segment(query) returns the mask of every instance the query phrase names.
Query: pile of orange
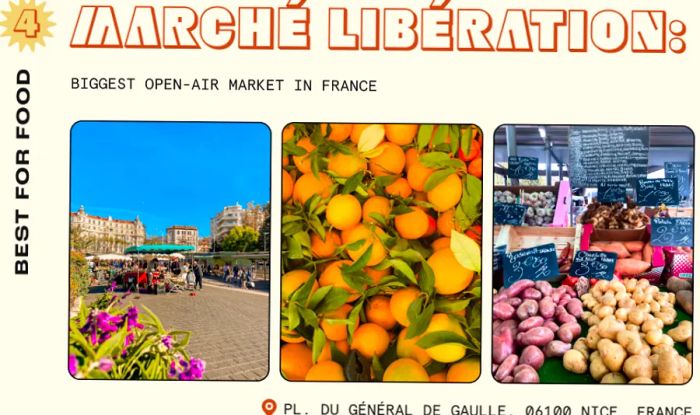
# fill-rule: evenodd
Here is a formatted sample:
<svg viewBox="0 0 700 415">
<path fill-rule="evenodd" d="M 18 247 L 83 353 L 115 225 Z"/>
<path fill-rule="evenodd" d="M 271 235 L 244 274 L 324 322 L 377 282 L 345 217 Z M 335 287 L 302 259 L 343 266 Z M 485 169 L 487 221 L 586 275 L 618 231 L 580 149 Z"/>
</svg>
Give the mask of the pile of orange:
<svg viewBox="0 0 700 415">
<path fill-rule="evenodd" d="M 473 125 L 357 124 L 290 124 L 283 131 L 281 325 L 281 372 L 288 381 L 474 382 L 479 376 L 481 287 L 480 268 L 481 239 L 482 133 Z"/>
</svg>

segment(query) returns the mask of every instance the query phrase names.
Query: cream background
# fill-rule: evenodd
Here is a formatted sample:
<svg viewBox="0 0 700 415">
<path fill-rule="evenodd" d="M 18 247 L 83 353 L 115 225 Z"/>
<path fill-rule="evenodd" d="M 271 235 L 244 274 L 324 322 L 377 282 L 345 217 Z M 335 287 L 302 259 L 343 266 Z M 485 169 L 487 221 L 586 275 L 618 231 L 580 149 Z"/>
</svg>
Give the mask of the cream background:
<svg viewBox="0 0 700 415">
<path fill-rule="evenodd" d="M 416 52 L 333 52 L 326 50 L 326 4 L 343 5 L 347 2 L 309 0 L 312 11 L 312 51 L 198 51 L 78 50 L 67 47 L 81 2 L 47 0 L 47 9 L 54 11 L 52 37 L 34 53 L 7 47 L 7 38 L 0 38 L 0 155 L 0 200 L 0 253 L 2 276 L 0 355 L 2 359 L 0 411 L 7 413 L 65 412 L 119 414 L 126 412 L 211 413 L 259 414 L 262 400 L 271 397 L 277 400 L 281 414 L 283 402 L 296 402 L 301 410 L 319 414 L 321 403 L 411 403 L 414 414 L 422 413 L 422 403 L 507 404 L 509 414 L 521 414 L 527 404 L 572 405 L 576 415 L 580 404 L 621 406 L 619 413 L 636 414 L 636 405 L 698 405 L 698 376 L 684 387 L 635 387 L 498 385 L 490 376 L 490 332 L 487 323 L 482 341 L 484 374 L 475 385 L 290 384 L 280 378 L 278 366 L 276 284 L 272 287 L 270 377 L 259 383 L 200 382 L 194 383 L 77 382 L 66 371 L 67 272 L 69 185 L 69 129 L 77 120 L 177 120 L 264 121 L 273 129 L 273 161 L 280 160 L 280 130 L 289 121 L 476 123 L 484 129 L 487 144 L 484 159 L 485 187 L 489 190 L 492 159 L 491 134 L 501 123 L 682 124 L 700 132 L 698 109 L 700 57 L 700 6 L 691 1 L 614 1 L 616 10 L 664 8 L 688 25 L 686 54 L 633 54 L 626 52 L 609 55 L 593 51 L 583 54 Z M 314 92 L 233 93 L 114 91 L 71 91 L 70 76 L 118 76 L 235 77 L 310 78 L 316 80 Z M 26 203 L 13 201 L 14 151 L 15 74 L 19 68 L 31 69 L 31 180 L 30 185 L 31 273 L 27 278 L 12 275 L 14 207 L 27 210 Z M 605 9 L 611 2 L 550 0 L 484 2 L 453 0 L 452 7 L 484 7 L 497 19 L 506 8 L 576 8 Z M 321 78 L 378 78 L 379 94 L 324 94 L 318 89 Z M 282 5 L 283 1 L 180 1 L 167 4 L 194 5 L 201 11 L 205 5 Z M 428 1 L 361 2 L 374 5 L 427 7 Z M 280 193 L 279 164 L 273 162 L 272 196 Z M 492 202 L 486 190 L 484 227 L 490 229 Z M 483 322 L 490 321 L 491 294 L 485 290 Z M 279 203 L 273 202 L 273 236 L 279 233 Z M 491 263 L 489 232 L 484 236 L 484 265 Z M 130 5 L 150 2 L 122 0 L 117 10 L 128 12 Z M 279 253 L 279 240 L 273 237 L 272 250 Z M 279 274 L 279 266 L 273 261 L 272 275 Z M 111 2 L 95 0 L 86 4 L 107 4 Z M 1 0 L 0 9 L 7 9 L 7 0 Z M 491 279 L 486 270 L 485 289 Z"/>
</svg>

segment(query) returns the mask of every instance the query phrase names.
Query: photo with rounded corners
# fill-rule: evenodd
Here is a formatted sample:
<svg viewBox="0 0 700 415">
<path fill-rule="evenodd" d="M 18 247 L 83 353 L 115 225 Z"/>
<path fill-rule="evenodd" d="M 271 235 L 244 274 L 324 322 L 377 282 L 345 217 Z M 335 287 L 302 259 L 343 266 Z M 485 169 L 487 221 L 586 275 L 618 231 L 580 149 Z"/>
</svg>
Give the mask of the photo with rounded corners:
<svg viewBox="0 0 700 415">
<path fill-rule="evenodd" d="M 269 374 L 270 200 L 271 131 L 264 122 L 130 121 L 90 120 L 73 123 L 70 134 L 69 279 L 68 374 L 78 380 L 145 380 L 262 381 Z"/>
<path fill-rule="evenodd" d="M 664 125 L 526 125 L 503 124 L 494 133 L 493 293 L 492 375 L 499 383 L 592 384 L 647 384 L 684 385 L 692 379 L 694 232 L 694 133 L 689 127 Z"/>
<path fill-rule="evenodd" d="M 482 131 L 471 124 L 399 124 L 289 123 L 282 132 L 281 295 L 280 372 L 285 380 L 316 382 L 475 382 L 480 376 L 481 337 Z"/>
</svg>

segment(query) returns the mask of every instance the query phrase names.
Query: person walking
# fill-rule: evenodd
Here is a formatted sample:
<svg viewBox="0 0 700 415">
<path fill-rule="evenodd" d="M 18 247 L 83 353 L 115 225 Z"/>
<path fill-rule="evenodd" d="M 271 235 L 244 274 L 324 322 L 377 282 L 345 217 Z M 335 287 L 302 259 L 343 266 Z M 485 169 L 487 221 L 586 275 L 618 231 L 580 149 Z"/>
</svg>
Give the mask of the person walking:
<svg viewBox="0 0 700 415">
<path fill-rule="evenodd" d="M 203 276 L 203 272 L 200 264 L 196 261 L 195 261 L 193 266 L 194 270 L 195 280 L 194 289 L 196 290 L 198 285 L 200 290 L 203 288 L 202 283 Z"/>
</svg>

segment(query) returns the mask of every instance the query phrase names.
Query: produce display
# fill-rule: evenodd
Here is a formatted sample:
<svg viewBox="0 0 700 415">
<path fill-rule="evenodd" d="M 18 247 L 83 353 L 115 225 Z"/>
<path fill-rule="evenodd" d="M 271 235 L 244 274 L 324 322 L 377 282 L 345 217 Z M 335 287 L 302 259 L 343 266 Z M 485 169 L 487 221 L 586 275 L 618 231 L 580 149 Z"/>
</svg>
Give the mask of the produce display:
<svg viewBox="0 0 700 415">
<path fill-rule="evenodd" d="M 641 241 L 627 241 L 623 242 L 609 241 L 600 241 L 591 243 L 588 251 L 598 251 L 614 253 L 618 256 L 615 267 L 615 272 L 622 277 L 633 277 L 641 274 L 647 271 L 651 268 L 653 249 L 650 243 Z"/>
<path fill-rule="evenodd" d="M 648 216 L 641 211 L 629 197 L 627 203 L 625 204 L 619 202 L 611 204 L 605 204 L 595 201 L 589 204 L 586 211 L 581 216 L 580 221 L 584 224 L 592 224 L 594 228 L 603 229 L 638 229 L 643 228 L 648 225 L 650 220 Z"/>
<path fill-rule="evenodd" d="M 482 140 L 480 129 L 471 125 L 365 124 L 291 124 L 284 129 L 282 185 L 281 372 L 290 381 L 474 382 L 480 375 Z"/>
<path fill-rule="evenodd" d="M 555 288 L 547 281 L 534 281 L 525 279 L 518 281 L 507 288 L 503 288 L 495 294 L 493 309 L 493 340 L 492 370 L 496 380 L 503 383 L 538 383 L 540 379 L 537 371 L 542 367 L 546 358 L 562 357 L 572 346 L 572 341 L 581 334 L 581 327 L 576 320 L 583 315 L 583 306 L 572 287 L 562 286 Z"/>
<path fill-rule="evenodd" d="M 544 226 L 552 223 L 557 202 L 556 195 L 550 191 L 521 192 L 519 196 L 508 190 L 503 191 L 494 191 L 494 202 L 503 203 L 520 203 L 528 206 L 525 216 L 523 224 L 531 226 Z"/>
<path fill-rule="evenodd" d="M 674 328 L 664 333 L 663 329 L 675 323 L 677 318 L 676 296 L 673 292 L 664 292 L 644 279 L 625 279 L 621 281 L 599 281 L 581 299 L 586 309 L 583 316 L 589 326 L 587 336 L 576 341 L 573 349 L 566 352 L 563 357 L 564 368 L 575 373 L 589 372 L 595 381 L 602 383 L 683 384 L 690 379 L 692 372 L 692 323 L 687 320 L 682 321 Z M 675 346 L 680 343 L 689 351 L 683 355 Z"/>
</svg>

